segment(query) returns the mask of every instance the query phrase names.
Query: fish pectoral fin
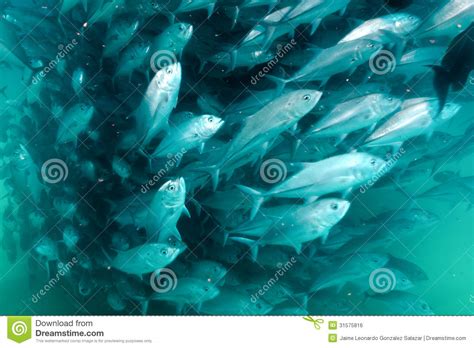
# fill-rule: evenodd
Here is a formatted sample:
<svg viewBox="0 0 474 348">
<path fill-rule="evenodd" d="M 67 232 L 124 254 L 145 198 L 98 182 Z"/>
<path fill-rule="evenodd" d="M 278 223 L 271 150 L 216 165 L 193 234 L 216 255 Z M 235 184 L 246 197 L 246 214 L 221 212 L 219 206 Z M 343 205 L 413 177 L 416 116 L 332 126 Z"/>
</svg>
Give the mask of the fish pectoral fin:
<svg viewBox="0 0 474 348">
<path fill-rule="evenodd" d="M 191 215 L 189 211 L 186 206 L 183 206 L 183 211 L 182 211 L 185 216 L 189 218 L 191 218 Z"/>
<path fill-rule="evenodd" d="M 315 33 L 321 23 L 322 19 L 321 18 L 317 18 L 311 22 L 311 26 L 310 35 L 311 36 Z"/>
<path fill-rule="evenodd" d="M 336 142 L 335 140 L 334 146 L 338 146 L 339 145 L 345 140 L 348 135 L 349 134 L 342 134 L 336 137 Z"/>
<path fill-rule="evenodd" d="M 246 245 L 250 248 L 251 259 L 256 262 L 258 255 L 258 241 L 249 238 L 243 237 L 228 237 L 232 240 Z"/>
<path fill-rule="evenodd" d="M 247 194 L 252 198 L 253 204 L 251 211 L 250 220 L 253 220 L 257 213 L 260 207 L 263 203 L 265 200 L 265 193 L 264 193 L 243 185 L 236 185 L 238 189 Z"/>
<path fill-rule="evenodd" d="M 309 204 L 314 202 L 320 197 L 318 196 L 309 196 L 311 197 L 306 197 L 304 198 L 305 204 Z"/>
<path fill-rule="evenodd" d="M 199 147 L 199 152 L 201 155 L 204 151 L 205 147 L 205 142 L 202 142 Z"/>
<path fill-rule="evenodd" d="M 353 189 L 351 186 L 350 188 L 349 188 L 344 191 L 343 190 L 342 197 L 344 199 L 346 199 L 351 193 Z"/>
<path fill-rule="evenodd" d="M 302 250 L 302 244 L 300 243 L 296 243 L 292 244 L 292 245 L 298 255 L 300 255 Z"/>
</svg>

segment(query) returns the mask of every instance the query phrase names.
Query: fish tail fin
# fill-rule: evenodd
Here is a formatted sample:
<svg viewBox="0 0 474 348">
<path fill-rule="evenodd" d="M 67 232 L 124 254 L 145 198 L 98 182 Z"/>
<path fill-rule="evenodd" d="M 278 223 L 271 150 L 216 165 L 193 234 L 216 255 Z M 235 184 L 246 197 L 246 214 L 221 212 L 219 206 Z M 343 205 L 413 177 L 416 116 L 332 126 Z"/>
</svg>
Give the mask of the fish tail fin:
<svg viewBox="0 0 474 348">
<path fill-rule="evenodd" d="M 219 181 L 220 169 L 218 165 L 212 165 L 210 166 L 202 167 L 196 170 L 209 174 L 211 177 L 213 191 L 216 191 Z"/>
<path fill-rule="evenodd" d="M 449 90 L 450 84 L 450 76 L 448 71 L 441 66 L 433 65 L 428 65 L 434 72 L 435 74 L 433 82 L 434 87 L 436 91 L 439 101 L 439 106 L 438 113 L 442 111 L 446 102 Z"/>
<path fill-rule="evenodd" d="M 213 2 L 211 3 L 207 6 L 208 18 L 207 16 L 208 20 L 212 15 L 214 11 L 216 3 L 217 2 Z"/>
<path fill-rule="evenodd" d="M 250 249 L 250 253 L 252 261 L 256 261 L 258 256 L 258 246 L 257 241 L 254 240 L 249 238 L 243 237 L 230 237 L 230 239 L 236 242 L 241 243 L 247 245 Z"/>
<path fill-rule="evenodd" d="M 243 185 L 236 185 L 238 189 L 247 194 L 252 198 L 253 204 L 251 211 L 250 220 L 253 220 L 261 206 L 265 200 L 265 193 Z"/>
<path fill-rule="evenodd" d="M 275 83 L 277 87 L 277 91 L 280 93 L 285 87 L 288 82 L 290 82 L 290 80 L 279 77 L 272 75 L 267 75 L 266 77 L 271 81 Z"/>
<path fill-rule="evenodd" d="M 149 168 L 151 171 L 152 169 L 152 160 L 153 160 L 152 156 L 145 152 L 145 151 L 143 147 L 139 147 L 138 149 L 138 153 L 139 153 L 143 156 L 148 160 Z"/>
<path fill-rule="evenodd" d="M 222 232 L 222 246 L 225 247 L 229 238 L 229 235 L 231 233 L 224 228 L 222 230 L 223 234 Z"/>
<path fill-rule="evenodd" d="M 110 263 L 112 263 L 112 259 L 103 246 L 101 246 L 101 251 L 102 251 L 104 255 Z"/>
<path fill-rule="evenodd" d="M 234 29 L 235 26 L 238 20 L 239 14 L 240 14 L 240 10 L 238 6 L 233 6 L 231 15 L 232 23 L 231 30 Z"/>
<path fill-rule="evenodd" d="M 267 27 L 266 27 L 264 35 L 263 49 L 266 50 L 268 50 L 272 42 L 272 38 L 274 35 L 276 30 L 276 26 L 275 25 L 271 25 Z"/>
<path fill-rule="evenodd" d="M 195 206 L 196 211 L 199 217 L 201 214 L 202 210 L 202 206 L 196 199 L 192 197 L 189 201 Z"/>
</svg>

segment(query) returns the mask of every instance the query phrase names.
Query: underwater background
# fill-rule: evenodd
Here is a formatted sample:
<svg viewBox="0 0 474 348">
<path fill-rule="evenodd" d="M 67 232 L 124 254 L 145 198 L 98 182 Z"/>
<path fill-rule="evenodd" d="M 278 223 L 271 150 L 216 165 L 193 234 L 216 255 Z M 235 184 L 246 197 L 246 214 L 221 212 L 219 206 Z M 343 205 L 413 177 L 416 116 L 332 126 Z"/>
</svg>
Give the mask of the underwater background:
<svg viewBox="0 0 474 348">
<path fill-rule="evenodd" d="M 382 1 L 228 0 L 217 1 L 34 0 L 2 2 L 0 25 L 1 116 L 0 139 L 0 315 L 192 314 L 279 315 L 472 315 L 474 311 L 474 215 L 472 207 L 474 188 L 474 104 L 473 41 L 467 29 L 474 19 L 474 5 L 466 1 Z M 457 59 L 467 59 L 467 76 L 461 87 L 452 83 L 443 106 L 436 66 L 442 67 L 450 77 L 461 73 L 447 63 L 456 41 L 462 41 Z M 322 120 L 340 115 L 348 118 L 322 127 Z M 375 171 L 366 168 L 368 158 L 384 164 Z M 356 31 L 369 21 L 369 33 Z M 353 154 L 368 155 L 353 164 Z M 335 157 L 334 162 L 305 167 Z M 358 114 L 374 118 L 368 124 Z M 376 96 L 374 105 L 365 97 Z"/>
</svg>

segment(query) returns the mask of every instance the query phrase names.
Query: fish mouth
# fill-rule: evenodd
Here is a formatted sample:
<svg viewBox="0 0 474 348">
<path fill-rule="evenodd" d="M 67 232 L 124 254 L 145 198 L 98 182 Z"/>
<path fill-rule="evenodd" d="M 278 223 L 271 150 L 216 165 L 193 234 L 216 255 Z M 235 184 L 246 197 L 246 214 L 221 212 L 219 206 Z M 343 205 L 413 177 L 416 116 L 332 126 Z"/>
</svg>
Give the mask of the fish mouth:
<svg viewBox="0 0 474 348">
<path fill-rule="evenodd" d="M 217 130 L 221 128 L 225 122 L 224 120 L 219 118 L 216 124 L 216 128 Z"/>
<path fill-rule="evenodd" d="M 345 215 L 348 211 L 350 207 L 351 203 L 348 201 L 342 201 L 339 203 L 341 207 L 341 215 L 342 217 L 345 216 Z"/>
<path fill-rule="evenodd" d="M 183 177 L 179 177 L 181 178 L 177 179 L 177 183 L 181 189 L 182 188 L 185 192 L 186 188 L 185 181 Z"/>
<path fill-rule="evenodd" d="M 187 39 L 191 38 L 191 37 L 193 33 L 193 25 L 188 25 L 190 26 L 186 29 L 185 34 L 185 38 Z"/>
</svg>

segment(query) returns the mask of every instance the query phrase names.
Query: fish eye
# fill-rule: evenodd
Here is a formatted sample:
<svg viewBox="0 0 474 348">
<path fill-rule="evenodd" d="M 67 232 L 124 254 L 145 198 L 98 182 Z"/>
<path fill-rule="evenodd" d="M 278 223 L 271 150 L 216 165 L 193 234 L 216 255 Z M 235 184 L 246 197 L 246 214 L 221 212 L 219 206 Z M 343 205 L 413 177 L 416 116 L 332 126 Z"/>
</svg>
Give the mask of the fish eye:
<svg viewBox="0 0 474 348">
<path fill-rule="evenodd" d="M 338 204 L 337 203 L 333 203 L 330 205 L 331 209 L 336 210 L 338 209 Z"/>
<path fill-rule="evenodd" d="M 375 165 L 376 163 L 376 161 L 373 157 L 370 161 L 371 166 L 372 165 Z"/>
<path fill-rule="evenodd" d="M 180 32 L 181 31 L 184 31 L 185 29 L 185 27 L 182 23 L 179 27 Z"/>
<path fill-rule="evenodd" d="M 390 97 L 389 96 L 388 101 L 392 102 L 390 101 L 393 101 L 393 99 L 394 98 Z"/>
<path fill-rule="evenodd" d="M 165 256 L 169 253 L 168 252 L 167 249 L 163 248 L 160 250 L 160 253 Z"/>
<path fill-rule="evenodd" d="M 204 291 L 207 291 L 205 292 L 209 291 L 209 287 L 204 287 Z"/>
<path fill-rule="evenodd" d="M 307 94 L 303 96 L 303 100 L 307 101 L 311 100 L 311 96 L 308 94 Z"/>
<path fill-rule="evenodd" d="M 207 121 L 211 123 L 212 123 L 214 119 L 212 118 L 214 117 L 208 117 Z"/>
<path fill-rule="evenodd" d="M 172 185 L 169 185 L 168 190 L 169 191 L 173 192 L 174 191 L 176 190 L 176 186 L 174 184 L 170 184 Z"/>
<path fill-rule="evenodd" d="M 352 58 L 351 61 L 354 62 L 356 61 L 356 58 Z"/>
</svg>

